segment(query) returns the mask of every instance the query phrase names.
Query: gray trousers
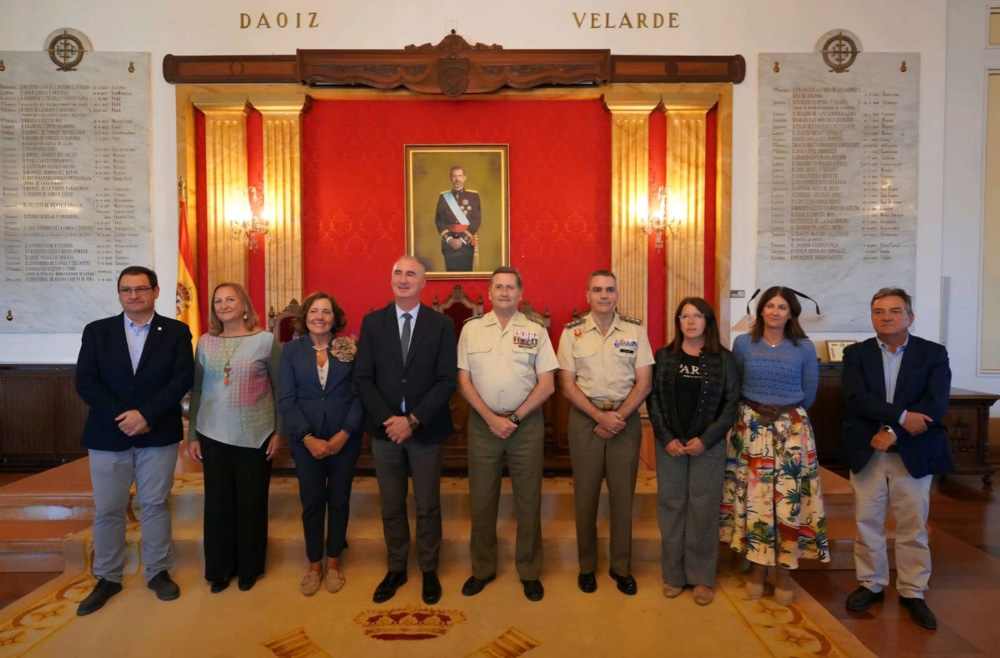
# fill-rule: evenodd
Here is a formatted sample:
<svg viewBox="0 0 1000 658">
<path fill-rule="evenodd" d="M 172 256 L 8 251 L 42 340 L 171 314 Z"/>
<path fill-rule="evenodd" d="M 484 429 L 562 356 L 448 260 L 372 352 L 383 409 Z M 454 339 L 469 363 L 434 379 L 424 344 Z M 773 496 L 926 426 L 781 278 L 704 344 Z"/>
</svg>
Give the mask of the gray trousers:
<svg viewBox="0 0 1000 658">
<path fill-rule="evenodd" d="M 387 564 L 390 571 L 406 572 L 410 543 L 410 532 L 406 498 L 408 489 L 407 466 L 412 475 L 416 514 L 416 534 L 418 563 L 422 572 L 437 571 L 442 534 L 440 499 L 440 483 L 443 464 L 443 443 L 420 443 L 411 438 L 400 444 L 387 440 L 375 439 L 371 444 L 382 505 L 383 530 L 387 549 Z"/>
<path fill-rule="evenodd" d="M 632 511 L 641 443 L 641 422 L 637 411 L 626 419 L 626 427 L 611 439 L 606 440 L 593 433 L 597 423 L 575 407 L 571 407 L 568 423 L 568 437 L 574 484 L 576 527 L 580 573 L 595 573 L 597 560 L 597 516 L 602 480 L 608 481 L 611 532 L 610 541 L 610 567 L 618 575 L 631 575 Z"/>
<path fill-rule="evenodd" d="M 140 505 L 142 542 L 141 553 L 147 581 L 161 571 L 169 570 L 173 564 L 171 545 L 171 520 L 168 500 L 178 455 L 179 443 L 162 447 L 134 448 L 121 452 L 89 450 L 89 462 L 95 508 L 93 527 L 94 558 L 93 575 L 115 583 L 122 582 L 125 559 L 126 512 L 129 504 L 131 485 L 135 482 L 137 499 Z"/>
<path fill-rule="evenodd" d="M 498 554 L 496 531 L 503 465 L 505 454 L 512 485 L 517 525 L 515 552 L 515 565 L 521 580 L 539 580 L 542 564 L 541 505 L 541 490 L 543 463 L 544 419 L 541 410 L 537 410 L 524 419 L 512 435 L 506 441 L 493 436 L 482 418 L 475 410 L 471 410 L 468 429 L 468 447 L 471 529 L 470 549 L 473 575 L 482 580 L 495 574 Z"/>
<path fill-rule="evenodd" d="M 931 573 L 931 557 L 926 526 L 929 513 L 930 491 L 933 476 L 929 474 L 921 478 L 912 478 L 898 453 L 875 451 L 869 461 L 859 473 L 851 473 L 850 478 L 854 495 L 857 531 L 854 549 L 856 573 L 861 585 L 875 592 L 880 592 L 888 586 L 890 577 L 885 526 L 887 509 L 891 507 L 895 523 L 896 590 L 902 598 L 923 598 L 928 586 Z"/>
<path fill-rule="evenodd" d="M 662 575 L 664 583 L 674 587 L 689 585 L 714 586 L 717 567 L 720 514 L 720 506 L 723 494 L 726 456 L 726 441 L 722 440 L 697 457 L 671 457 L 660 443 L 656 441 L 657 491 L 657 514 L 662 540 Z"/>
</svg>

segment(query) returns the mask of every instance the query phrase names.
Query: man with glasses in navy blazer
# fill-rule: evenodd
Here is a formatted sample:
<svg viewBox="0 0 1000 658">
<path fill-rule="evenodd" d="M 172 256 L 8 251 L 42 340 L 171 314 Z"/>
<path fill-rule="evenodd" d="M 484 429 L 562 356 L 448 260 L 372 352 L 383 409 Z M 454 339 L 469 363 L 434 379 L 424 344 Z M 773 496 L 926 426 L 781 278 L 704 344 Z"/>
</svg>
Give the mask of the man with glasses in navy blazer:
<svg viewBox="0 0 1000 658">
<path fill-rule="evenodd" d="M 175 600 L 181 592 L 168 573 L 172 565 L 170 509 L 168 499 L 183 431 L 180 401 L 192 386 L 194 369 L 191 332 L 185 323 L 156 314 L 154 308 L 159 291 L 156 273 L 145 267 L 129 266 L 118 277 L 118 295 L 124 313 L 87 324 L 84 330 L 76 371 L 76 391 L 90 408 L 82 439 L 88 451 L 95 509 L 93 528 L 94 561 L 92 570 L 98 581 L 93 591 L 82 601 L 76 613 L 81 617 L 97 611 L 122 589 L 125 554 L 126 511 L 133 482 L 141 512 L 142 534 L 142 554 L 148 586 L 163 601 Z"/>
<path fill-rule="evenodd" d="M 946 347 L 908 333 L 914 318 L 911 297 L 901 288 L 882 288 L 871 300 L 871 320 L 877 336 L 845 348 L 843 361 L 842 390 L 848 413 L 842 442 L 851 471 L 850 478 L 855 500 L 857 531 L 854 554 L 859 587 L 847 598 L 846 607 L 852 611 L 864 611 L 882 599 L 889 580 L 885 525 L 886 509 L 891 506 L 896 522 L 895 553 L 897 570 L 896 587 L 900 603 L 920 627 L 936 630 L 936 618 L 924 600 L 932 568 L 926 528 L 932 475 L 949 473 L 954 467 L 942 419 L 948 407 L 951 375 Z"/>
</svg>

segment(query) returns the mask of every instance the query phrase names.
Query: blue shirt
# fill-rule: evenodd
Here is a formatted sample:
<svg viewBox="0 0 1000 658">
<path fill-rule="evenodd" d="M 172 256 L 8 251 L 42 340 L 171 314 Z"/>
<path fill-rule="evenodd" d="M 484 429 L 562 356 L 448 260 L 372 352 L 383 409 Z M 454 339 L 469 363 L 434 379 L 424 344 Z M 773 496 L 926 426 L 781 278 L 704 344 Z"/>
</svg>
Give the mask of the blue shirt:
<svg viewBox="0 0 1000 658">
<path fill-rule="evenodd" d="M 898 375 L 906 345 L 908 345 L 908 334 L 905 342 L 898 346 L 895 352 L 891 351 L 887 344 L 876 338 L 880 348 L 885 379 L 886 399 L 887 403 L 893 403 L 894 396 Z M 899 424 L 903 423 L 907 412 L 904 410 L 898 420 Z"/>
<path fill-rule="evenodd" d="M 142 325 L 137 325 L 129 318 L 127 314 L 123 314 L 124 319 L 125 333 L 130 355 L 130 358 L 134 374 L 137 369 L 146 340 L 148 336 L 153 315 L 151 314 L 148 321 Z"/>
</svg>

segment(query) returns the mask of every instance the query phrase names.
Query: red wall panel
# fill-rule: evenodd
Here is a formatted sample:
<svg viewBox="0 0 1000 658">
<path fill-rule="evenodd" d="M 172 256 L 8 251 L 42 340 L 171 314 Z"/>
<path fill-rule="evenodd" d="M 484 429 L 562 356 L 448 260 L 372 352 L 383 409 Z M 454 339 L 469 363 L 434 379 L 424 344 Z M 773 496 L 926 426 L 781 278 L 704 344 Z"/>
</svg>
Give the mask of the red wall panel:
<svg viewBox="0 0 1000 658">
<path fill-rule="evenodd" d="M 525 283 L 524 297 L 540 310 L 548 307 L 552 315 L 551 335 L 557 339 L 574 306 L 584 311 L 587 276 L 595 269 L 610 267 L 610 118 L 599 101 L 317 101 L 303 120 L 302 226 L 305 293 L 322 288 L 335 296 L 349 317 L 348 332 L 358 332 L 362 315 L 391 301 L 389 278 L 392 263 L 405 250 L 404 146 L 408 144 L 508 144 L 510 163 L 510 230 L 511 264 L 521 270 Z M 444 301 L 457 281 L 429 281 L 422 300 L 430 305 L 435 293 Z M 487 297 L 487 280 L 458 280 L 469 295 Z"/>
<path fill-rule="evenodd" d="M 363 314 L 390 301 L 389 274 L 394 260 L 405 251 L 404 146 L 408 144 L 508 144 L 510 160 L 510 263 L 521 270 L 525 283 L 524 297 L 540 310 L 550 309 L 552 320 L 551 337 L 556 341 L 574 309 L 586 310 L 585 283 L 591 270 L 610 267 L 610 116 L 599 101 L 340 101 L 315 101 L 303 119 L 302 174 L 303 296 L 320 288 L 335 295 L 349 317 L 348 333 L 358 332 Z M 665 343 L 672 329 L 671 309 L 664 309 L 666 267 L 663 254 L 657 254 L 650 235 L 648 330 L 653 349 Z M 650 202 L 655 202 L 657 187 L 665 181 L 666 122 L 663 113 L 653 112 L 650 118 Z M 248 180 L 262 194 L 262 117 L 256 110 L 248 116 Z M 207 243 L 205 194 L 198 194 L 198 283 L 202 298 L 203 327 L 207 327 Z M 458 282 L 471 297 L 483 296 L 489 311 L 486 279 L 429 281 L 422 298 L 429 305 L 436 293 L 444 301 Z M 267 311 L 263 306 L 265 241 L 258 252 L 248 254 L 250 295 L 263 321 Z M 708 115 L 706 215 L 714 218 L 716 181 L 715 162 L 716 110 Z M 706 297 L 715 304 L 714 258 L 715 228 L 711 220 L 706 228 Z M 204 114 L 196 111 L 197 189 L 205 190 L 204 143 Z"/>
</svg>

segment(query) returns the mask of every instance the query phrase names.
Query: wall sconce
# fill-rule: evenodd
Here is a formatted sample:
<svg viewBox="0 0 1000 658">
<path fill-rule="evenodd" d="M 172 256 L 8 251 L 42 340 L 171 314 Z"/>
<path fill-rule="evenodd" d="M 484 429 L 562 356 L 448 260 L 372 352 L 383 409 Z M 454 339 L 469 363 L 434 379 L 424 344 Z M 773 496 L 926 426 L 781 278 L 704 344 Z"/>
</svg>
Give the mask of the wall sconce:
<svg viewBox="0 0 1000 658">
<path fill-rule="evenodd" d="M 686 202 L 681 194 L 674 194 L 672 190 L 668 190 L 666 202 L 667 218 L 666 225 L 672 236 L 677 236 L 687 214 Z"/>
<path fill-rule="evenodd" d="M 666 232 L 669 231 L 672 236 L 676 237 L 682 224 L 684 214 L 681 206 L 682 201 L 673 197 L 663 185 L 658 187 L 656 200 L 646 222 L 646 232 L 651 235 L 655 234 L 655 246 L 657 253 L 661 253 L 665 245 Z"/>
<path fill-rule="evenodd" d="M 234 219 L 230 221 L 234 239 L 242 238 L 244 245 L 249 247 L 251 251 L 257 252 L 259 245 L 258 236 L 267 236 L 269 229 L 269 222 L 262 215 L 266 214 L 262 211 L 263 203 L 263 198 L 258 202 L 256 188 L 252 185 L 249 189 L 249 202 L 244 212 L 244 219 Z"/>
</svg>

